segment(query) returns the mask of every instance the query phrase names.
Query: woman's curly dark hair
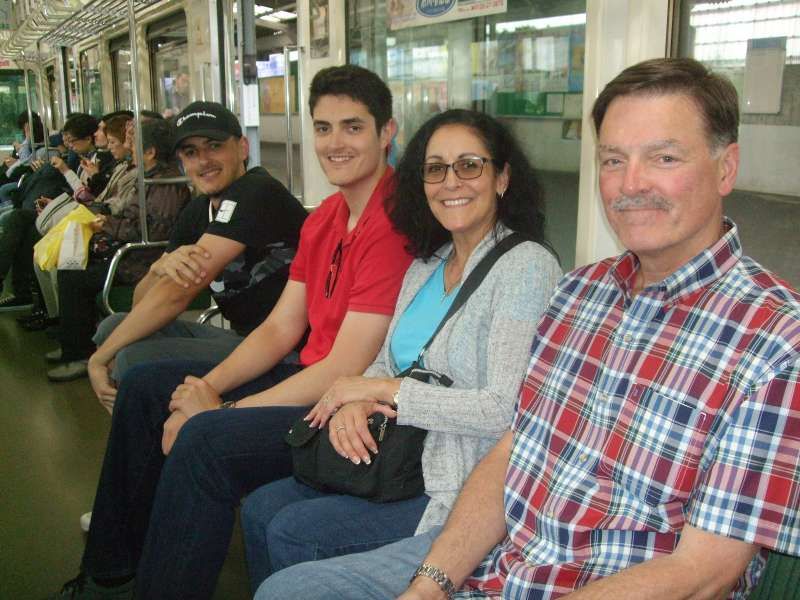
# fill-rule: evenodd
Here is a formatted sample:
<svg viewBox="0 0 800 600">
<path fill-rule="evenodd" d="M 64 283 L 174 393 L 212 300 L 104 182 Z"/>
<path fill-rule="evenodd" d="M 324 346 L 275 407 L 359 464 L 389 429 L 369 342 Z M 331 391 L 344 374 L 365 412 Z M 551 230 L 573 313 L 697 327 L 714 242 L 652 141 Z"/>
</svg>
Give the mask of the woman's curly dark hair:
<svg viewBox="0 0 800 600">
<path fill-rule="evenodd" d="M 534 241 L 547 246 L 544 237 L 544 210 L 542 192 L 532 167 L 512 134 L 494 118 L 483 113 L 461 109 L 452 109 L 436 115 L 429 120 L 414 134 L 398 164 L 395 175 L 396 186 L 394 192 L 387 200 L 387 211 L 395 228 L 409 239 L 408 251 L 417 258 L 430 258 L 438 248 L 451 239 L 451 234 L 436 219 L 431 211 L 425 194 L 421 171 L 429 141 L 436 130 L 447 125 L 462 125 L 471 129 L 485 145 L 496 168 L 500 171 L 507 164 L 509 168 L 509 184 L 502 198 L 498 202 L 497 215 L 498 221 L 511 230 L 525 235 Z"/>
</svg>

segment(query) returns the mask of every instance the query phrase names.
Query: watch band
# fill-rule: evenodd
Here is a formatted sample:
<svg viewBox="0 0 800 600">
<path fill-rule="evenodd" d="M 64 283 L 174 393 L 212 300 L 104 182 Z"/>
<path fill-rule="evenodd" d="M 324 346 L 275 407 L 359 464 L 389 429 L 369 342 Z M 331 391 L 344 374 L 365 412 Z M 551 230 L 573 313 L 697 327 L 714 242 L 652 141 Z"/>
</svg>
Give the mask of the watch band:
<svg viewBox="0 0 800 600">
<path fill-rule="evenodd" d="M 452 600 L 457 590 L 452 582 L 443 570 L 433 565 L 424 562 L 415 572 L 411 580 L 412 581 L 418 577 L 423 576 L 431 579 L 438 584 L 449 600 Z"/>
<path fill-rule="evenodd" d="M 400 390 L 399 388 L 393 393 L 392 398 L 393 407 L 396 411 L 399 405 L 399 400 Z"/>
<path fill-rule="evenodd" d="M 219 408 L 222 409 L 236 408 L 236 401 L 232 400 L 222 402 Z"/>
</svg>

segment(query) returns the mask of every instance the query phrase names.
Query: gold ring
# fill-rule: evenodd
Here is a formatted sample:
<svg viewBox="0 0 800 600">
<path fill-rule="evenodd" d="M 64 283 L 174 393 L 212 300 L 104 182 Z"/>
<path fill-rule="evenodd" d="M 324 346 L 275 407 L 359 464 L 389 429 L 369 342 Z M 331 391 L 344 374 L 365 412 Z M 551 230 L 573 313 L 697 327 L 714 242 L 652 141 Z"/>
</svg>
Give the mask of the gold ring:
<svg viewBox="0 0 800 600">
<path fill-rule="evenodd" d="M 346 427 L 340 425 L 335 427 L 335 432 L 337 432 L 337 433 L 342 430 L 346 430 Z"/>
</svg>

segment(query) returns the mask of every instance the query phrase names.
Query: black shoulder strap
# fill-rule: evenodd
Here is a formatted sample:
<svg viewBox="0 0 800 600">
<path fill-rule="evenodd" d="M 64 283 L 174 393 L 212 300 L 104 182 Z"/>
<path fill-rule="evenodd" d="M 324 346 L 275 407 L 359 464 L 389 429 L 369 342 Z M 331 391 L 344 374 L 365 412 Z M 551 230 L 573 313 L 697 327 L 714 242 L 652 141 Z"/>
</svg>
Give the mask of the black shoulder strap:
<svg viewBox="0 0 800 600">
<path fill-rule="evenodd" d="M 470 273 L 461 286 L 449 309 L 429 339 L 423 347 L 415 364 L 418 363 L 444 325 L 465 303 L 469 297 L 480 285 L 485 277 L 500 257 L 519 244 L 528 240 L 521 234 L 514 232 L 507 236 L 496 244 L 481 260 Z"/>
</svg>

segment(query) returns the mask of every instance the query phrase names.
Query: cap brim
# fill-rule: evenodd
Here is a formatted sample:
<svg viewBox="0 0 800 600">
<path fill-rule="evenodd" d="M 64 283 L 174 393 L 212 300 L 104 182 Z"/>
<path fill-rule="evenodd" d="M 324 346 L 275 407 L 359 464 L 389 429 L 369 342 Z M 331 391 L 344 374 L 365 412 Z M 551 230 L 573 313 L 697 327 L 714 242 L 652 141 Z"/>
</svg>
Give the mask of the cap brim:
<svg viewBox="0 0 800 600">
<path fill-rule="evenodd" d="M 185 140 L 191 137 L 203 137 L 218 141 L 224 141 L 236 135 L 227 131 L 223 131 L 216 129 L 200 129 L 195 131 L 187 132 L 176 139 L 173 148 L 173 152 L 177 151 Z"/>
</svg>

